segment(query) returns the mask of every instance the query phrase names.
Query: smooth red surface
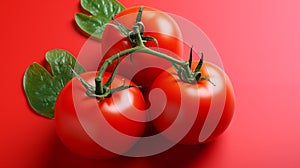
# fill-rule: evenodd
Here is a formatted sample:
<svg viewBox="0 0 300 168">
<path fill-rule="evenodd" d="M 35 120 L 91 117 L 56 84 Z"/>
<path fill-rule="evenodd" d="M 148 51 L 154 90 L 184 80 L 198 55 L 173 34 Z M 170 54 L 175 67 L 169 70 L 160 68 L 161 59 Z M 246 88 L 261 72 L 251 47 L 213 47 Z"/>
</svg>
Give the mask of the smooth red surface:
<svg viewBox="0 0 300 168">
<path fill-rule="evenodd" d="M 178 146 L 168 151 L 156 156 L 144 158 L 128 158 L 122 157 L 112 160 L 87 160 L 74 155 L 65 148 L 56 135 L 54 122 L 37 115 L 29 108 L 22 89 L 22 77 L 29 64 L 35 61 L 42 62 L 46 51 L 56 48 L 66 49 L 76 56 L 87 39 L 78 33 L 74 27 L 73 14 L 79 10 L 79 0 L 73 1 L 62 1 L 58 0 L 44 1 L 32 0 L 22 1 L 12 0 L 3 2 L 0 7 L 1 17 L 1 90 L 2 99 L 1 104 L 1 126 L 0 167 L 20 167 L 24 168 L 49 167 L 152 167 L 204 167 L 211 168 L 254 167 L 293 168 L 300 167 L 299 157 L 300 153 L 300 105 L 299 101 L 300 91 L 299 69 L 300 65 L 300 52 L 299 48 L 300 40 L 300 3 L 296 0 L 250 0 L 246 1 L 232 0 L 223 1 L 219 0 L 203 1 L 193 0 L 185 1 L 163 0 L 141 1 L 131 0 L 119 0 L 127 7 L 140 4 L 150 6 L 179 15 L 193 22 L 203 30 L 215 45 L 223 61 L 225 69 L 232 81 L 236 94 L 237 102 L 236 110 L 231 124 L 224 134 L 212 143 L 202 146 Z"/>
</svg>

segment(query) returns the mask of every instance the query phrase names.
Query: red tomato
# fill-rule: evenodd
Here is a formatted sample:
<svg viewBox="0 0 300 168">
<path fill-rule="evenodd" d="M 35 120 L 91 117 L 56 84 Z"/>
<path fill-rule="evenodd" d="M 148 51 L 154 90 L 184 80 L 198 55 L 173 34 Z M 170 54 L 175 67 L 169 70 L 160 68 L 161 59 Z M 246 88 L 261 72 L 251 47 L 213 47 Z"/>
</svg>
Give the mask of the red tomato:
<svg viewBox="0 0 300 168">
<path fill-rule="evenodd" d="M 208 77 L 216 86 L 206 80 L 201 80 L 194 84 L 185 83 L 180 80 L 177 74 L 172 68 L 158 76 L 151 88 L 151 93 L 155 89 L 160 89 L 164 92 L 165 96 L 156 93 L 151 99 L 151 104 L 164 104 L 166 101 L 164 108 L 158 107 L 163 110 L 155 110 L 154 106 L 152 112 L 153 116 L 158 116 L 153 122 L 158 131 L 169 139 L 184 144 L 201 144 L 209 141 L 220 135 L 228 127 L 233 115 L 235 104 L 235 98 L 233 88 L 229 78 L 224 72 L 224 71 L 212 63 L 204 62 L 204 63 L 200 71 L 202 73 L 202 77 Z M 192 70 L 198 65 L 194 62 L 192 65 Z"/>
<path fill-rule="evenodd" d="M 144 7 L 141 20 L 145 27 L 144 31 L 143 36 L 151 36 L 157 40 L 158 44 L 153 41 L 149 41 L 145 43 L 145 46 L 164 53 L 169 55 L 173 57 L 180 58 L 182 57 L 183 49 L 182 35 L 180 30 L 177 24 L 168 14 L 153 8 L 148 7 Z M 147 54 L 135 53 L 132 58 L 132 62 L 129 58 L 125 59 L 121 58 L 122 62 L 120 63 L 118 73 L 121 75 L 130 79 L 138 85 L 145 87 L 150 87 L 155 78 L 161 71 L 160 69 L 165 69 L 170 67 L 171 65 L 168 61 L 154 56 L 150 56 Z M 132 48 L 132 45 L 128 39 L 120 34 L 120 32 L 111 26 L 107 26 L 103 34 L 102 41 L 102 52 L 104 56 L 100 65 L 108 58 L 117 53 L 126 49 Z M 121 23 L 129 29 L 132 30 L 133 25 L 136 23 L 136 18 L 140 8 L 139 6 L 126 9 L 115 16 L 115 20 Z M 112 71 L 115 66 L 115 62 L 108 69 L 108 71 Z"/>
<path fill-rule="evenodd" d="M 55 122 L 58 135 L 66 147 L 67 147 L 72 151 L 82 156 L 90 158 L 112 158 L 129 150 L 142 135 L 145 127 L 145 115 L 143 111 L 145 108 L 144 98 L 138 88 L 134 87 L 117 92 L 114 92 L 111 96 L 100 101 L 97 99 L 86 95 L 86 90 L 77 78 L 74 78 L 70 81 L 69 81 L 59 94 L 55 107 Z M 120 76 L 116 76 L 110 87 L 115 88 L 124 84 L 129 85 L 130 81 Z M 96 74 L 96 72 L 86 72 L 80 76 L 89 83 L 93 85 Z M 104 82 L 106 82 L 111 74 L 109 73 L 104 73 L 103 78 Z"/>
</svg>

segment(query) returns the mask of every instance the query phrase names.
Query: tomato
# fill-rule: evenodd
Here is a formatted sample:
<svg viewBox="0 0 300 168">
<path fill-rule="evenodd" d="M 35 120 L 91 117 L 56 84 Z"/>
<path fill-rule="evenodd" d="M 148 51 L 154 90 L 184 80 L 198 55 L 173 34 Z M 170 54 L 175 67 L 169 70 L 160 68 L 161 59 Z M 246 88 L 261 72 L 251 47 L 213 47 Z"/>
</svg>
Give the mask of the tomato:
<svg viewBox="0 0 300 168">
<path fill-rule="evenodd" d="M 64 145 L 76 154 L 90 158 L 113 158 L 129 150 L 142 135 L 145 127 L 145 113 L 143 112 L 145 108 L 145 102 L 141 93 L 137 87 L 133 87 L 121 91 L 115 92 L 109 97 L 107 97 L 102 100 L 92 97 L 87 96 L 86 89 L 76 77 L 67 83 L 58 96 L 55 108 L 55 121 L 57 133 Z M 125 84 L 128 85 L 135 85 L 123 77 L 116 75 L 111 85 L 112 88 L 116 88 Z M 86 72 L 80 76 L 89 83 L 93 85 L 96 74 L 96 72 Z M 107 72 L 103 74 L 103 81 L 106 82 L 111 74 Z"/>
<path fill-rule="evenodd" d="M 172 68 L 158 76 L 151 87 L 150 96 L 151 105 L 156 106 L 160 103 L 164 108 L 153 107 L 151 112 L 153 116 L 158 116 L 153 121 L 155 128 L 164 136 L 170 140 L 185 144 L 199 144 L 211 141 L 222 133 L 223 133 L 230 123 L 234 112 L 235 104 L 235 100 L 234 91 L 230 80 L 223 70 L 214 64 L 205 61 L 200 71 L 202 73 L 202 77 L 208 77 L 215 85 L 215 86 L 207 80 L 201 80 L 193 84 L 187 83 L 180 80 L 176 72 Z M 196 68 L 196 62 L 192 62 L 192 69 Z M 161 90 L 164 94 L 157 92 Z"/>
<path fill-rule="evenodd" d="M 176 22 L 168 14 L 153 8 L 148 7 L 144 7 L 141 20 L 144 25 L 144 30 L 143 37 L 150 36 L 156 39 L 158 43 L 151 41 L 145 42 L 145 46 L 177 58 L 182 58 L 183 49 L 182 34 Z M 150 87 L 155 78 L 162 71 L 158 69 L 168 69 L 171 65 L 168 61 L 151 55 L 139 53 L 134 53 L 131 60 L 128 56 L 126 59 L 121 58 L 121 62 L 119 65 L 118 75 L 119 74 L 130 79 L 138 85 L 145 87 Z M 133 47 L 127 37 L 122 36 L 118 30 L 113 27 L 108 25 L 104 31 L 102 39 L 102 49 L 103 57 L 101 66 L 106 59 L 119 52 Z M 126 9 L 122 11 L 113 18 L 131 30 L 133 26 L 136 22 L 136 18 L 140 7 L 137 6 Z M 112 71 L 115 66 L 113 62 L 112 66 L 109 66 L 108 71 Z"/>
</svg>

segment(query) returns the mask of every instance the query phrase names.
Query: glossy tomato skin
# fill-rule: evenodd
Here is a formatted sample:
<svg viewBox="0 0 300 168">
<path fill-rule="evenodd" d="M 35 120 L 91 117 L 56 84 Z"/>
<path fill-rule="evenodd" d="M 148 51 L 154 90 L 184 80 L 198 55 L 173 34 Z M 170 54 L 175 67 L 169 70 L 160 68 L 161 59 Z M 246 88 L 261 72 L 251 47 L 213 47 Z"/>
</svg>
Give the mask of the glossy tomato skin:
<svg viewBox="0 0 300 168">
<path fill-rule="evenodd" d="M 117 138 L 110 134 L 110 131 L 103 127 L 102 128 L 103 121 L 100 120 L 100 112 L 104 117 L 104 118 L 113 129 L 122 134 L 136 137 L 140 137 L 143 133 L 145 126 L 144 120 L 145 116 L 143 112 L 145 108 L 145 103 L 142 95 L 138 88 L 133 87 L 119 92 L 115 92 L 112 96 L 101 101 L 95 98 L 86 95 L 86 90 L 77 78 L 74 78 L 68 82 L 59 94 L 55 107 L 55 121 L 57 133 L 64 145 L 75 153 L 84 157 L 101 159 L 110 158 L 114 158 L 130 149 L 135 143 L 137 139 Z M 81 77 L 91 84 L 94 84 L 94 79 L 97 72 L 86 72 L 81 75 Z M 130 82 L 122 77 L 116 75 L 114 82 L 112 83 L 112 87 L 117 87 L 123 85 L 124 83 L 129 84 Z M 117 148 L 118 152 L 112 151 L 104 145 L 98 143 L 97 138 L 104 138 L 104 142 L 109 142 Z M 110 73 L 105 73 L 103 77 L 104 82 L 109 78 Z M 129 115 L 136 115 L 137 121 L 127 117 Z"/>
<path fill-rule="evenodd" d="M 172 68 L 158 76 L 150 90 L 161 89 L 166 96 L 166 105 L 162 111 L 155 111 L 155 106 L 153 109 L 152 114 L 158 116 L 153 122 L 157 130 L 169 139 L 181 143 L 181 144 L 194 145 L 208 142 L 214 139 L 224 132 L 230 123 L 234 112 L 235 104 L 235 97 L 233 88 L 229 78 L 222 69 L 211 63 L 205 62 L 201 70 L 203 77 L 209 77 L 215 84 L 215 86 L 205 80 L 199 81 L 195 84 L 186 83 L 181 81 Z M 190 128 L 185 132 L 184 132 L 182 137 L 178 140 L 178 133 L 189 121 L 194 121 Z M 165 102 L 162 98 L 151 99 L 151 104 L 156 104 L 159 102 Z M 175 126 L 175 129 L 166 133 L 164 131 L 171 126 Z M 192 69 L 196 67 L 196 63 L 192 63 Z M 193 113 L 197 113 L 194 116 Z"/>
<path fill-rule="evenodd" d="M 181 58 L 183 53 L 183 48 L 182 35 L 178 25 L 169 15 L 164 12 L 158 10 L 153 8 L 147 7 L 143 7 L 142 21 L 145 28 L 143 35 L 146 36 L 151 36 L 157 40 L 158 44 L 153 41 L 149 41 L 144 44 L 150 48 L 164 53 L 177 58 Z M 161 71 L 157 71 L 157 69 L 165 69 L 170 67 L 171 65 L 168 61 L 151 55 L 139 53 L 135 53 L 131 61 L 129 58 L 125 60 L 126 59 L 121 58 L 123 64 L 120 63 L 118 73 L 121 75 L 133 80 L 136 84 L 145 87 L 150 87 L 155 78 Z M 101 66 L 106 59 L 119 52 L 133 47 L 127 38 L 121 35 L 120 32 L 111 26 L 107 26 L 103 34 L 102 41 L 102 52 L 104 56 L 100 65 Z M 132 28 L 136 21 L 136 17 L 140 8 L 139 6 L 128 8 L 116 15 L 114 18 L 128 28 L 132 30 Z M 116 61 L 106 70 L 112 71 L 115 66 Z M 141 71 L 142 69 L 146 69 L 149 67 L 154 71 L 148 70 Z M 149 82 L 144 82 L 146 77 Z M 131 68 L 131 72 L 127 71 Z"/>
</svg>

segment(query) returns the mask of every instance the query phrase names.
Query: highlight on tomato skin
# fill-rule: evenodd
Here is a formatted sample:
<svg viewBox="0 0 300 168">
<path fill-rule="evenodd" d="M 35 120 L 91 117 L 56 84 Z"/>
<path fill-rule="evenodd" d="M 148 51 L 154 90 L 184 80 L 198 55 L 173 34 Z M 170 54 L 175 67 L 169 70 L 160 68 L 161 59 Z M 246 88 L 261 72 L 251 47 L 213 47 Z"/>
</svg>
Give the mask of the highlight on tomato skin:
<svg viewBox="0 0 300 168">
<path fill-rule="evenodd" d="M 143 96 L 137 87 L 134 87 L 117 92 L 116 92 L 110 97 L 104 98 L 101 102 L 96 98 L 87 96 L 86 89 L 77 78 L 74 78 L 70 81 L 69 81 L 59 94 L 55 108 L 55 122 L 57 133 L 59 137 L 65 146 L 78 155 L 89 158 L 99 158 L 97 159 L 113 158 L 118 156 L 130 149 L 143 134 L 145 127 L 145 113 L 142 112 L 145 108 L 145 102 Z M 111 87 L 117 87 L 121 85 L 128 84 L 134 85 L 133 83 L 123 77 L 116 75 Z M 83 79 L 93 85 L 95 76 L 97 72 L 87 72 L 80 75 Z M 105 127 L 118 131 L 122 135 L 114 135 Z M 103 77 L 104 81 L 108 80 L 111 73 L 105 73 Z M 128 112 L 135 116 L 134 120 L 128 117 Z M 136 138 L 127 138 L 132 136 Z"/>
<path fill-rule="evenodd" d="M 195 84 L 191 84 L 181 81 L 172 68 L 158 76 L 151 87 L 150 94 L 153 89 L 161 89 L 166 96 L 166 105 L 163 111 L 151 111 L 153 115 L 161 114 L 153 120 L 154 125 L 158 132 L 165 136 L 167 138 L 175 142 L 181 127 L 190 121 L 196 120 L 195 121 L 191 128 L 180 141 L 179 143 L 189 145 L 195 145 L 209 142 L 221 135 L 229 125 L 233 116 L 235 105 L 235 97 L 233 88 L 229 78 L 222 69 L 211 63 L 204 62 L 203 67 L 201 70 L 202 75 L 209 78 L 214 82 L 215 86 L 208 81 L 205 80 L 199 81 Z M 173 126 L 179 128 L 172 131 L 165 131 Z M 154 104 L 164 100 L 157 99 L 150 100 L 158 102 L 150 102 Z M 197 62 L 193 62 L 192 69 L 196 68 Z M 196 119 L 192 118 L 195 111 L 196 113 Z"/>
</svg>

